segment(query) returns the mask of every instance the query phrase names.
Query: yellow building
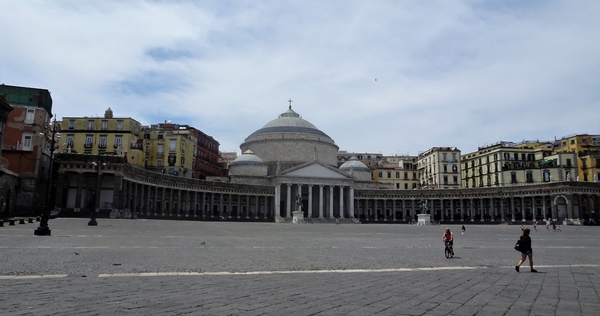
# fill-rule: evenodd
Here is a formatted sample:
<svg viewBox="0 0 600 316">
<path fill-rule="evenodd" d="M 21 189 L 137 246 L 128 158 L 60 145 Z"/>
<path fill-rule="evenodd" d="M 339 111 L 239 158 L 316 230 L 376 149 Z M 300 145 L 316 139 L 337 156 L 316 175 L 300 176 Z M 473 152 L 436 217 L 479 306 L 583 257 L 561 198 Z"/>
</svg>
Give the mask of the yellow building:
<svg viewBox="0 0 600 316">
<path fill-rule="evenodd" d="M 194 178 L 196 167 L 195 165 L 197 148 L 197 139 L 195 135 L 195 129 L 186 125 L 173 124 L 167 121 L 166 123 L 147 126 L 142 129 L 143 136 L 146 143 L 146 169 L 187 178 Z"/>
<path fill-rule="evenodd" d="M 582 134 L 580 135 L 567 136 L 558 141 L 556 152 L 569 152 L 577 154 L 578 165 L 577 180 L 587 182 L 600 182 L 600 135 L 594 135 Z"/>
<path fill-rule="evenodd" d="M 63 117 L 62 124 L 62 137 L 60 141 L 59 151 L 64 152 L 89 154 L 94 155 L 120 155 L 125 156 L 128 163 L 133 165 L 144 166 L 145 155 L 144 152 L 144 140 L 139 136 L 141 129 L 141 124 L 133 118 L 115 118 L 111 109 L 109 107 L 105 112 L 104 117 Z"/>
</svg>

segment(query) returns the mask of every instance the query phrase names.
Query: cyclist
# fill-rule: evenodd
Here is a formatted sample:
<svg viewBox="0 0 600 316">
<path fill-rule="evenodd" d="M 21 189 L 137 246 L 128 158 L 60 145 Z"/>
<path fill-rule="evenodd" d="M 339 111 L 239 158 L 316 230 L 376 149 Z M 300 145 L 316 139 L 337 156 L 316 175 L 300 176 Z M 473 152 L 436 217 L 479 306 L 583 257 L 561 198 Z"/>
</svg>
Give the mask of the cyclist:
<svg viewBox="0 0 600 316">
<path fill-rule="evenodd" d="M 448 241 L 452 254 L 453 255 L 454 255 L 453 248 L 453 234 L 450 230 L 448 227 L 442 237 L 442 242 L 444 242 Z"/>
</svg>

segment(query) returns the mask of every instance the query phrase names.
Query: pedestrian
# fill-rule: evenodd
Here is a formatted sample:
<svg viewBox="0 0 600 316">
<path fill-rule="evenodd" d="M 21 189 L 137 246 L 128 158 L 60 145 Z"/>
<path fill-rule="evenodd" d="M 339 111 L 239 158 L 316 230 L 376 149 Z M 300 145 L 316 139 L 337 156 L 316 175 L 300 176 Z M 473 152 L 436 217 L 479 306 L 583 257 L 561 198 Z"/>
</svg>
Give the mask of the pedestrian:
<svg viewBox="0 0 600 316">
<path fill-rule="evenodd" d="M 549 230 L 550 220 L 546 220 L 546 230 Z"/>
<path fill-rule="evenodd" d="M 464 225 L 462 225 L 462 229 L 460 230 L 462 230 L 461 235 L 464 235 L 465 231 L 466 230 Z"/>
<path fill-rule="evenodd" d="M 447 228 L 444 233 L 442 237 L 442 242 L 444 242 L 448 241 L 450 249 L 451 249 L 452 255 L 454 255 L 453 248 L 453 233 L 449 230 L 451 229 Z"/>
<path fill-rule="evenodd" d="M 524 232 L 525 230 L 524 226 L 522 224 L 521 226 L 521 231 Z"/>
<path fill-rule="evenodd" d="M 530 229 L 525 229 L 518 242 L 518 246 L 514 247 L 521 253 L 521 259 L 515 267 L 516 272 L 520 272 L 520 268 L 521 264 L 525 261 L 528 256 L 529 260 L 531 272 L 538 272 L 533 267 L 532 251 L 530 233 Z"/>
<path fill-rule="evenodd" d="M 537 220 L 535 219 L 533 220 L 533 224 L 534 230 L 538 231 L 537 230 Z"/>
</svg>

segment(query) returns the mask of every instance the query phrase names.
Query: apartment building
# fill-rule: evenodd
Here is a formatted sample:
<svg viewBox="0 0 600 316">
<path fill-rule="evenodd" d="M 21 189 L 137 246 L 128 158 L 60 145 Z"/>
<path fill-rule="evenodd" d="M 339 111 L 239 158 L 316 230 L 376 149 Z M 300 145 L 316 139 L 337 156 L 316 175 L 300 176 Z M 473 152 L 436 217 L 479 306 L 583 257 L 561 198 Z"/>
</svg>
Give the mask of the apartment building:
<svg viewBox="0 0 600 316">
<path fill-rule="evenodd" d="M 6 113 L 6 122 L 2 138 L 2 165 L 4 170 L 18 176 L 18 185 L 4 197 L 4 203 L 8 203 L 9 208 L 19 215 L 32 215 L 40 212 L 46 198 L 46 189 L 48 185 L 50 175 L 49 170 L 51 161 L 49 148 L 50 144 L 49 131 L 51 127 L 52 109 L 52 97 L 47 89 L 12 86 L 1 84 L 0 89 L 0 95 L 12 109 Z"/>
<path fill-rule="evenodd" d="M 459 149 L 455 147 L 434 147 L 424 152 L 419 154 L 417 160 L 417 169 L 419 173 L 419 177 L 421 188 L 428 189 L 449 189 L 460 188 L 462 183 L 461 178 L 461 165 L 460 163 L 461 153 Z"/>
<path fill-rule="evenodd" d="M 419 179 L 417 167 L 417 156 L 383 156 L 383 159 L 379 161 L 374 169 L 372 169 L 372 179 L 376 182 L 390 184 L 397 190 L 410 190 L 419 188 Z"/>
<path fill-rule="evenodd" d="M 171 123 L 170 121 L 164 121 L 166 122 L 143 127 L 142 130 L 143 137 L 146 143 L 146 153 L 145 157 L 146 161 L 145 168 L 153 171 L 186 178 L 197 178 L 196 172 L 197 142 L 196 130 L 190 126 Z"/>
<path fill-rule="evenodd" d="M 577 134 L 579 135 L 574 135 L 562 137 L 555 145 L 556 152 L 566 152 L 575 153 L 577 156 L 577 161 L 578 169 L 576 173 L 576 180 L 587 182 L 600 182 L 600 135 Z"/>
<path fill-rule="evenodd" d="M 561 181 L 576 180 L 575 172 L 577 163 L 575 153 L 554 153 L 552 142 L 543 142 L 537 141 L 524 141 L 517 143 L 503 141 L 486 146 L 479 147 L 477 152 L 466 154 L 461 157 L 462 171 L 462 186 L 466 188 L 487 187 L 499 187 L 541 183 L 555 181 Z"/>
</svg>

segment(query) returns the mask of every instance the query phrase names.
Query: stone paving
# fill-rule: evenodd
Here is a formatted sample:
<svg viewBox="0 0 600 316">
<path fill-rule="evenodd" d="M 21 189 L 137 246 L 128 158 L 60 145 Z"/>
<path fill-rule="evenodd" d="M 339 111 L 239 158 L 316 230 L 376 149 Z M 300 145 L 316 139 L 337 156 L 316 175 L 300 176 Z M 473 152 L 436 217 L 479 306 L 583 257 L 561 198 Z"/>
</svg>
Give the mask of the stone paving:
<svg viewBox="0 0 600 316">
<path fill-rule="evenodd" d="M 87 219 L 58 218 L 50 221 L 53 236 L 33 236 L 38 223 L 0 227 L 0 314 L 5 315 L 427 315 L 598 315 L 600 310 L 600 231 L 599 227 L 563 226 L 561 232 L 548 231 L 543 226 L 532 232 L 535 266 L 539 273 L 530 273 L 526 262 L 518 272 L 513 268 L 521 255 L 512 248 L 520 233 L 520 225 L 468 225 L 465 236 L 460 234 L 460 226 L 449 226 L 455 233 L 455 258 L 445 259 L 441 237 L 445 226 L 424 226 L 366 224 L 292 224 L 99 219 L 99 227 L 87 227 Z"/>
</svg>

